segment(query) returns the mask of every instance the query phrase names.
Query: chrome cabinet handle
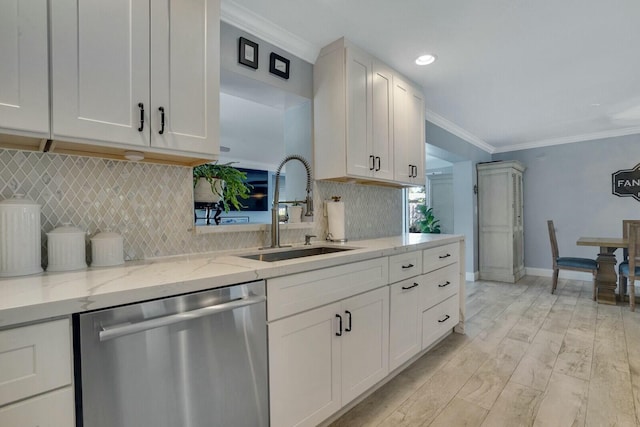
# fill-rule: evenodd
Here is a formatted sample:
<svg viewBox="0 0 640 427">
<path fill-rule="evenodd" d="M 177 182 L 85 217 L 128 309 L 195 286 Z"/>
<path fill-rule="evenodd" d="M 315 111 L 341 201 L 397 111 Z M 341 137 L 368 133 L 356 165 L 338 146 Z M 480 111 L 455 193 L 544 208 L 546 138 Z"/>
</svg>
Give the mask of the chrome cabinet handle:
<svg viewBox="0 0 640 427">
<path fill-rule="evenodd" d="M 164 107 L 160 106 L 159 109 L 161 117 L 161 127 L 159 131 L 160 136 L 161 135 L 164 133 L 165 125 L 165 111 Z"/>
<path fill-rule="evenodd" d="M 346 310 L 345 312 L 348 316 L 348 326 L 349 327 L 345 328 L 345 332 L 351 332 L 352 328 L 352 315 L 350 311 Z"/>
<path fill-rule="evenodd" d="M 100 341 L 104 341 L 147 330 L 153 329 L 207 316 L 243 307 L 260 303 L 266 301 L 266 296 L 254 296 L 239 299 L 190 311 L 170 315 L 130 324 L 116 325 L 112 327 L 103 327 L 99 334 Z"/>
<path fill-rule="evenodd" d="M 144 128 L 144 104 L 142 103 L 138 103 L 138 106 L 140 110 L 140 125 L 138 129 L 139 132 L 142 132 Z"/>
<path fill-rule="evenodd" d="M 404 287 L 406 286 L 401 287 L 402 290 L 408 290 L 416 287 L 420 285 L 419 284 L 414 282 L 413 285 Z"/>
</svg>

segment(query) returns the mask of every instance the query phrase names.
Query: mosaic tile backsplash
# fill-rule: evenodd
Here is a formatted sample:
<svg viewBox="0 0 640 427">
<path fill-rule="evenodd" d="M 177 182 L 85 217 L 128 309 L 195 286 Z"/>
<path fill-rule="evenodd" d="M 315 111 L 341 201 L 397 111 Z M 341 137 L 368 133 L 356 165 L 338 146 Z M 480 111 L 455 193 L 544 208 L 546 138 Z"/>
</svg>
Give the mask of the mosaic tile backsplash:
<svg viewBox="0 0 640 427">
<path fill-rule="evenodd" d="M 107 229 L 120 233 L 124 239 L 125 260 L 133 260 L 155 257 L 257 247 L 269 244 L 269 232 L 260 231 L 244 232 L 227 232 L 195 235 L 193 229 L 192 192 L 191 168 L 186 167 L 138 163 L 57 154 L 0 149 L 0 199 L 7 199 L 20 192 L 41 205 L 42 243 L 42 260 L 46 266 L 46 234 L 61 223 L 70 222 L 91 235 Z M 402 233 L 402 191 L 398 189 L 327 182 L 315 182 L 314 197 L 316 212 L 316 225 L 312 233 L 323 239 L 326 235 L 327 219 L 322 216 L 322 201 L 337 195 L 345 202 L 347 237 L 351 240 L 390 236 Z M 302 242 L 310 230 L 281 230 L 281 243 Z"/>
</svg>

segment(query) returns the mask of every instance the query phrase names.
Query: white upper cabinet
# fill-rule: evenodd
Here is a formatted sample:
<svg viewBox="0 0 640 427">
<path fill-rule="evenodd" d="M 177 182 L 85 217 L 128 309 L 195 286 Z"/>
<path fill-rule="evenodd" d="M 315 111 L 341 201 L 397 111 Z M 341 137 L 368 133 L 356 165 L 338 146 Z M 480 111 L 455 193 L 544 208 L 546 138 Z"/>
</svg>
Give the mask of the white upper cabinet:
<svg viewBox="0 0 640 427">
<path fill-rule="evenodd" d="M 394 106 L 393 110 L 394 116 L 394 144 L 395 154 L 394 177 L 396 181 L 416 185 L 425 185 L 425 139 L 424 135 L 425 131 L 424 99 L 420 90 L 397 76 L 394 76 L 393 86 Z"/>
<path fill-rule="evenodd" d="M 395 88 L 396 72 L 377 59 L 345 40 L 341 39 L 323 49 L 314 66 L 314 148 L 315 174 L 318 179 L 376 181 L 401 185 L 414 184 L 418 179 L 405 177 L 399 179 L 393 170 L 398 163 L 395 120 L 400 120 L 402 131 L 401 143 L 406 156 L 417 155 L 419 140 L 424 144 L 424 118 L 421 129 L 415 126 L 419 117 L 407 116 L 418 112 L 423 115 L 423 105 L 417 111 L 409 100 L 402 100 L 402 109 L 396 111 Z M 424 165 L 424 161 L 416 158 L 411 163 Z M 417 147 L 407 147 L 410 141 Z"/>
<path fill-rule="evenodd" d="M 48 41 L 47 0 L 3 0 L 0 5 L 0 132 L 5 133 L 44 138 L 49 138 L 49 95 L 48 72 Z"/>
<path fill-rule="evenodd" d="M 51 5 L 53 138 L 69 141 L 119 147 L 146 148 L 213 155 L 218 154 L 219 88 L 219 0 L 188 0 L 171 3 L 167 0 L 111 0 L 107 2 L 92 0 L 55 0 Z"/>
<path fill-rule="evenodd" d="M 378 178 L 393 180 L 394 154 L 393 125 L 393 70 L 374 58 L 372 70 L 372 113 L 371 117 L 372 129 L 372 154 L 374 157 L 374 164 L 373 175 Z"/>
</svg>

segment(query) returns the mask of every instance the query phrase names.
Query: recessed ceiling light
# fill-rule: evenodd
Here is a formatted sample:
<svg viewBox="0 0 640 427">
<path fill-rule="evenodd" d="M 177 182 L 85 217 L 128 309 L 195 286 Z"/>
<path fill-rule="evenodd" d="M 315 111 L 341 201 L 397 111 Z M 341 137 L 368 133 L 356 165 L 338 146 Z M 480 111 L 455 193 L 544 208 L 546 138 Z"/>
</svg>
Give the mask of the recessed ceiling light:
<svg viewBox="0 0 640 427">
<path fill-rule="evenodd" d="M 435 55 L 431 54 L 426 54 L 418 57 L 414 62 L 418 65 L 428 65 L 433 63 L 437 58 Z"/>
</svg>

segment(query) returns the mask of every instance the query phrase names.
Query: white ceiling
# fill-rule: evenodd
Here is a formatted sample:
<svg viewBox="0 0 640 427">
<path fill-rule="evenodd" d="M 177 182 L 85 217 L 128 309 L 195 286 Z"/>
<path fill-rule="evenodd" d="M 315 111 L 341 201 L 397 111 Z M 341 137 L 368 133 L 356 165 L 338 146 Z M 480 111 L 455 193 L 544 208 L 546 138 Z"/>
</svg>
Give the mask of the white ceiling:
<svg viewBox="0 0 640 427">
<path fill-rule="evenodd" d="M 529 0 L 303 0 L 222 0 L 222 19 L 313 63 L 320 48 L 343 36 L 375 55 L 422 86 L 426 97 L 427 119 L 489 152 L 494 152 L 640 133 L 640 0 Z M 421 67 L 414 64 L 415 57 L 426 52 L 437 54 L 438 59 L 432 66 Z"/>
</svg>

